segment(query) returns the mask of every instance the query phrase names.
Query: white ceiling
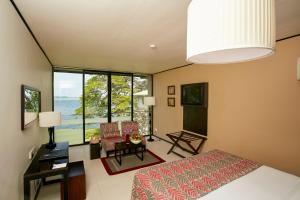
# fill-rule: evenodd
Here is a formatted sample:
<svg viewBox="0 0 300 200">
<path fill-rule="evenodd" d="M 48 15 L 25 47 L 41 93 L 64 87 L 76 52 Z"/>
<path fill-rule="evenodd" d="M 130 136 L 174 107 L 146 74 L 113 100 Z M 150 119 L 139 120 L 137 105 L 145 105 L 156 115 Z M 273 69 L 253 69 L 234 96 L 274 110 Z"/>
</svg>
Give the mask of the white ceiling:
<svg viewBox="0 0 300 200">
<path fill-rule="evenodd" d="M 15 0 L 16 4 L 35 35 L 37 39 L 54 65 L 104 70 L 147 73 L 153 73 L 188 64 L 185 60 L 186 54 L 186 22 L 187 8 L 190 0 Z M 277 34 L 277 39 L 279 39 L 298 34 L 300 34 L 300 0 L 276 0 Z M 158 47 L 154 49 L 149 48 L 149 44 L 154 44 Z"/>
</svg>

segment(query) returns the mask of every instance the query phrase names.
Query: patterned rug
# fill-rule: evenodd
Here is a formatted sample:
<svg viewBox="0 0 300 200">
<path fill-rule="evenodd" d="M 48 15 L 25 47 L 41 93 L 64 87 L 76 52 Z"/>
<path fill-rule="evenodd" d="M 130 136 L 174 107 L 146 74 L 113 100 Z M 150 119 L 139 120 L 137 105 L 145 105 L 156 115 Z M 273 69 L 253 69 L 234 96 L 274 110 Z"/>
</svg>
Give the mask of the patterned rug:
<svg viewBox="0 0 300 200">
<path fill-rule="evenodd" d="M 147 149 L 145 153 L 144 151 L 144 158 L 142 162 L 135 154 L 131 154 L 123 156 L 122 157 L 122 163 L 121 167 L 119 164 L 116 160 L 114 156 L 101 158 L 101 161 L 104 167 L 109 175 L 114 175 L 142 168 L 158 164 L 165 162 L 165 160 L 164 160 L 152 152 L 148 150 Z"/>
</svg>

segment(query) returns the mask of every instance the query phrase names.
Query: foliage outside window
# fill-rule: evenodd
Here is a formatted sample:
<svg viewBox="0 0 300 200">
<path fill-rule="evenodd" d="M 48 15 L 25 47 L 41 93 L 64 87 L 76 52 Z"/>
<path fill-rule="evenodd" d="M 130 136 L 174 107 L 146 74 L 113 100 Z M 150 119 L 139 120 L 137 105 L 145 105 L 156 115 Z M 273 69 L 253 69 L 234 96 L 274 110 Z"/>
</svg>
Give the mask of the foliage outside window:
<svg viewBox="0 0 300 200">
<path fill-rule="evenodd" d="M 99 127 L 100 123 L 107 122 L 109 117 L 108 114 L 108 75 L 104 74 L 84 74 L 85 79 L 84 86 L 84 95 L 82 92 L 78 97 L 78 102 L 73 109 L 73 113 L 68 111 L 68 116 L 63 116 L 63 124 L 68 125 L 60 127 L 60 132 L 64 133 L 65 135 L 67 131 L 70 136 L 67 137 L 75 137 L 73 133 L 83 131 L 82 126 L 80 130 L 77 130 L 78 125 L 73 124 L 82 123 L 81 119 L 84 114 L 85 121 L 85 136 L 84 141 L 86 142 L 90 140 L 91 136 L 100 133 Z M 139 123 L 141 134 L 148 134 L 149 128 L 149 118 L 148 107 L 143 106 L 143 97 L 149 95 L 149 86 L 151 85 L 149 81 L 149 76 L 133 76 L 133 80 L 131 75 L 113 74 L 111 76 L 111 117 L 112 121 L 120 121 L 131 120 L 131 114 L 133 119 Z M 55 104 L 59 104 L 62 97 L 55 96 Z M 133 113 L 131 113 L 131 101 L 133 101 Z M 57 107 L 57 109 L 63 109 L 63 107 Z M 133 100 L 131 93 L 133 89 Z M 54 74 L 56 75 L 62 72 L 58 72 Z M 61 139 L 62 141 L 64 139 L 62 135 Z M 69 106 L 66 102 L 65 106 Z M 83 86 L 82 85 L 77 87 L 79 88 Z M 134 82 L 132 87 L 132 80 Z M 55 82 L 54 82 L 54 84 L 60 84 Z"/>
</svg>

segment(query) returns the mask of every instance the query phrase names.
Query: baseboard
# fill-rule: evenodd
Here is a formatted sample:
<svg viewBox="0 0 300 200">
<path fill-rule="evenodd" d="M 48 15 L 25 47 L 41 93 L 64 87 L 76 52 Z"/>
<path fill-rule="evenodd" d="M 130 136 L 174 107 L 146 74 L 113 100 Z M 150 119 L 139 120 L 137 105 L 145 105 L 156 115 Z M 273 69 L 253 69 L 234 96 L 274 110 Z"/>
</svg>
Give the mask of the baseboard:
<svg viewBox="0 0 300 200">
<path fill-rule="evenodd" d="M 153 136 L 168 143 L 171 144 L 172 144 L 172 142 L 158 136 L 153 134 Z"/>
</svg>

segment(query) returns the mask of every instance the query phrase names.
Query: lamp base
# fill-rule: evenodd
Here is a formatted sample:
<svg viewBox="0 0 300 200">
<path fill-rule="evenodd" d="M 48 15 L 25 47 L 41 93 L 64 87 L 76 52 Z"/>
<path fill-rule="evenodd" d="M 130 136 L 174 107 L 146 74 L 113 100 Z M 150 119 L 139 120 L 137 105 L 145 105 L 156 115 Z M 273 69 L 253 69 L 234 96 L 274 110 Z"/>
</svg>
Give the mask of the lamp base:
<svg viewBox="0 0 300 200">
<path fill-rule="evenodd" d="M 152 142 L 155 140 L 152 138 L 152 134 L 151 134 L 147 141 Z"/>
<path fill-rule="evenodd" d="M 49 127 L 48 129 L 49 137 L 49 141 L 47 145 L 46 143 L 46 148 L 49 149 L 54 149 L 56 147 L 56 143 L 54 141 L 54 127 Z"/>
</svg>

